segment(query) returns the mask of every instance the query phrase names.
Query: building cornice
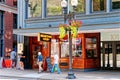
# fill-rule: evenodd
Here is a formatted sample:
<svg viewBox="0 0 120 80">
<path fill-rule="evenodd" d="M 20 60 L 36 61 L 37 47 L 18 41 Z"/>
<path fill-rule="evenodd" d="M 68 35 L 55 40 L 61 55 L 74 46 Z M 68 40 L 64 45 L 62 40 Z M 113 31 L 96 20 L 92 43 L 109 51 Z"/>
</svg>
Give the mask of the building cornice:
<svg viewBox="0 0 120 80">
<path fill-rule="evenodd" d="M 17 8 L 15 7 L 9 6 L 3 3 L 0 3 L 0 10 L 2 11 L 6 11 L 12 13 L 17 14 Z"/>
<path fill-rule="evenodd" d="M 118 12 L 114 11 L 109 13 L 104 12 L 96 13 L 92 13 L 88 15 L 84 14 L 76 14 L 76 19 L 79 20 L 86 20 L 91 19 L 104 18 L 115 17 L 119 17 L 120 15 L 120 11 L 116 11 Z M 56 22 L 61 21 L 59 22 L 64 21 L 64 16 L 60 15 L 62 16 L 54 16 L 52 17 L 48 16 L 47 18 L 43 18 L 43 20 L 41 17 L 29 18 L 25 20 L 27 24 L 28 23 L 35 23 L 40 22 L 38 23 L 51 22 Z"/>
<path fill-rule="evenodd" d="M 110 13 L 106 13 L 96 14 L 92 15 L 94 14 L 88 15 L 83 14 L 79 15 L 76 15 L 76 19 L 79 20 L 81 20 L 83 23 L 82 27 L 83 26 L 90 26 L 94 25 L 109 24 L 120 24 L 120 13 L 118 12 L 112 12 Z M 39 18 L 33 18 L 27 19 L 25 20 L 26 24 L 26 27 L 24 28 L 31 28 L 35 27 L 38 28 L 39 27 L 40 28 L 45 27 L 49 27 L 49 25 L 53 27 L 57 27 L 60 23 L 64 23 L 64 18 L 57 16 L 60 18 L 55 17 L 57 18 L 53 17 L 54 18 L 47 18 L 43 19 Z"/>
</svg>

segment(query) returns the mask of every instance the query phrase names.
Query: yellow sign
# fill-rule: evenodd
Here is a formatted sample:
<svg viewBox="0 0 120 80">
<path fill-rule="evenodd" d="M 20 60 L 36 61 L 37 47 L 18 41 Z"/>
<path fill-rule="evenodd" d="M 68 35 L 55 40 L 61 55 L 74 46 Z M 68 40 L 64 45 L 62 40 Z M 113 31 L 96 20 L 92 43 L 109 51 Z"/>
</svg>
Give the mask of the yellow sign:
<svg viewBox="0 0 120 80">
<path fill-rule="evenodd" d="M 51 41 L 52 35 L 48 34 L 40 33 L 38 33 L 38 41 L 52 42 Z"/>
</svg>

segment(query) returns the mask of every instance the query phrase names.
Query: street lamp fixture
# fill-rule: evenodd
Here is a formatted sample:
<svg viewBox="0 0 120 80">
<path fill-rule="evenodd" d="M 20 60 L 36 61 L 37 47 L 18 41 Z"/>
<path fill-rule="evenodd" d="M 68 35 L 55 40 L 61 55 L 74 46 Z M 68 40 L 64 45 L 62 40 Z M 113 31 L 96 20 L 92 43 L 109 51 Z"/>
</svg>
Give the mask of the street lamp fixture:
<svg viewBox="0 0 120 80">
<path fill-rule="evenodd" d="M 62 0 L 61 3 L 62 9 L 63 7 L 64 19 L 64 23 L 66 23 L 67 18 L 69 22 L 69 25 L 71 25 L 71 20 L 74 19 L 74 10 L 77 6 L 78 4 L 78 0 L 71 0 L 71 4 L 73 8 L 73 12 L 72 13 L 66 9 L 68 9 L 68 2 L 66 0 Z M 70 28 L 66 30 L 69 32 L 69 39 L 68 37 L 69 41 L 69 70 L 67 78 L 70 79 L 75 79 L 76 77 L 72 71 L 72 39 L 71 32 L 71 28 L 69 27 Z M 68 14 L 68 12 L 69 12 L 69 13 Z"/>
</svg>

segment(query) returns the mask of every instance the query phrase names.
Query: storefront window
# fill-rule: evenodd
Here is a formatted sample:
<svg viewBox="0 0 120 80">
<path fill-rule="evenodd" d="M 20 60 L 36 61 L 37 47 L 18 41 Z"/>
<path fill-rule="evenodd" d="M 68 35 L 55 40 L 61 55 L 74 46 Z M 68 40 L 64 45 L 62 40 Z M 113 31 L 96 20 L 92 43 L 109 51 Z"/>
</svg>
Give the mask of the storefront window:
<svg viewBox="0 0 120 80">
<path fill-rule="evenodd" d="M 93 12 L 96 11 L 105 11 L 106 9 L 106 0 L 93 0 L 93 6 L 92 4 L 93 8 Z"/>
<path fill-rule="evenodd" d="M 62 14 L 62 13 L 61 0 L 47 0 L 47 15 L 58 15 Z"/>
<path fill-rule="evenodd" d="M 120 9 L 120 0 L 112 0 L 112 9 Z"/>
<path fill-rule="evenodd" d="M 55 53 L 58 53 L 59 55 L 59 43 L 56 39 L 52 39 L 51 42 L 51 57 L 53 57 Z"/>
<path fill-rule="evenodd" d="M 72 39 L 72 56 L 75 57 L 81 57 L 82 55 L 82 43 L 81 38 L 74 38 L 76 39 Z M 64 40 L 61 45 L 61 57 L 69 57 L 69 44 L 68 40 Z"/>
<path fill-rule="evenodd" d="M 97 57 L 97 42 L 96 38 L 86 38 L 86 54 L 88 58 L 95 57 Z"/>
<path fill-rule="evenodd" d="M 69 44 L 68 40 L 64 40 L 63 42 L 62 40 L 61 47 L 61 57 L 69 57 Z"/>
<path fill-rule="evenodd" d="M 37 17 L 41 16 L 41 4 L 42 6 L 41 2 L 42 4 L 41 0 L 29 0 L 30 13 L 30 17 Z"/>
</svg>

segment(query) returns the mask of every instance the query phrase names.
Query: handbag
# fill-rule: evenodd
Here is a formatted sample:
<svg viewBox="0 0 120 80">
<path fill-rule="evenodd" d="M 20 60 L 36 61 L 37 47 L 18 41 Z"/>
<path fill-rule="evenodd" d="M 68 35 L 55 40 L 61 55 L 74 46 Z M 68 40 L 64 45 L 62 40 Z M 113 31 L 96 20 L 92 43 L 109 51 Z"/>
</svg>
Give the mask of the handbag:
<svg viewBox="0 0 120 80">
<path fill-rule="evenodd" d="M 57 67 L 54 67 L 54 71 L 57 71 Z"/>
</svg>

